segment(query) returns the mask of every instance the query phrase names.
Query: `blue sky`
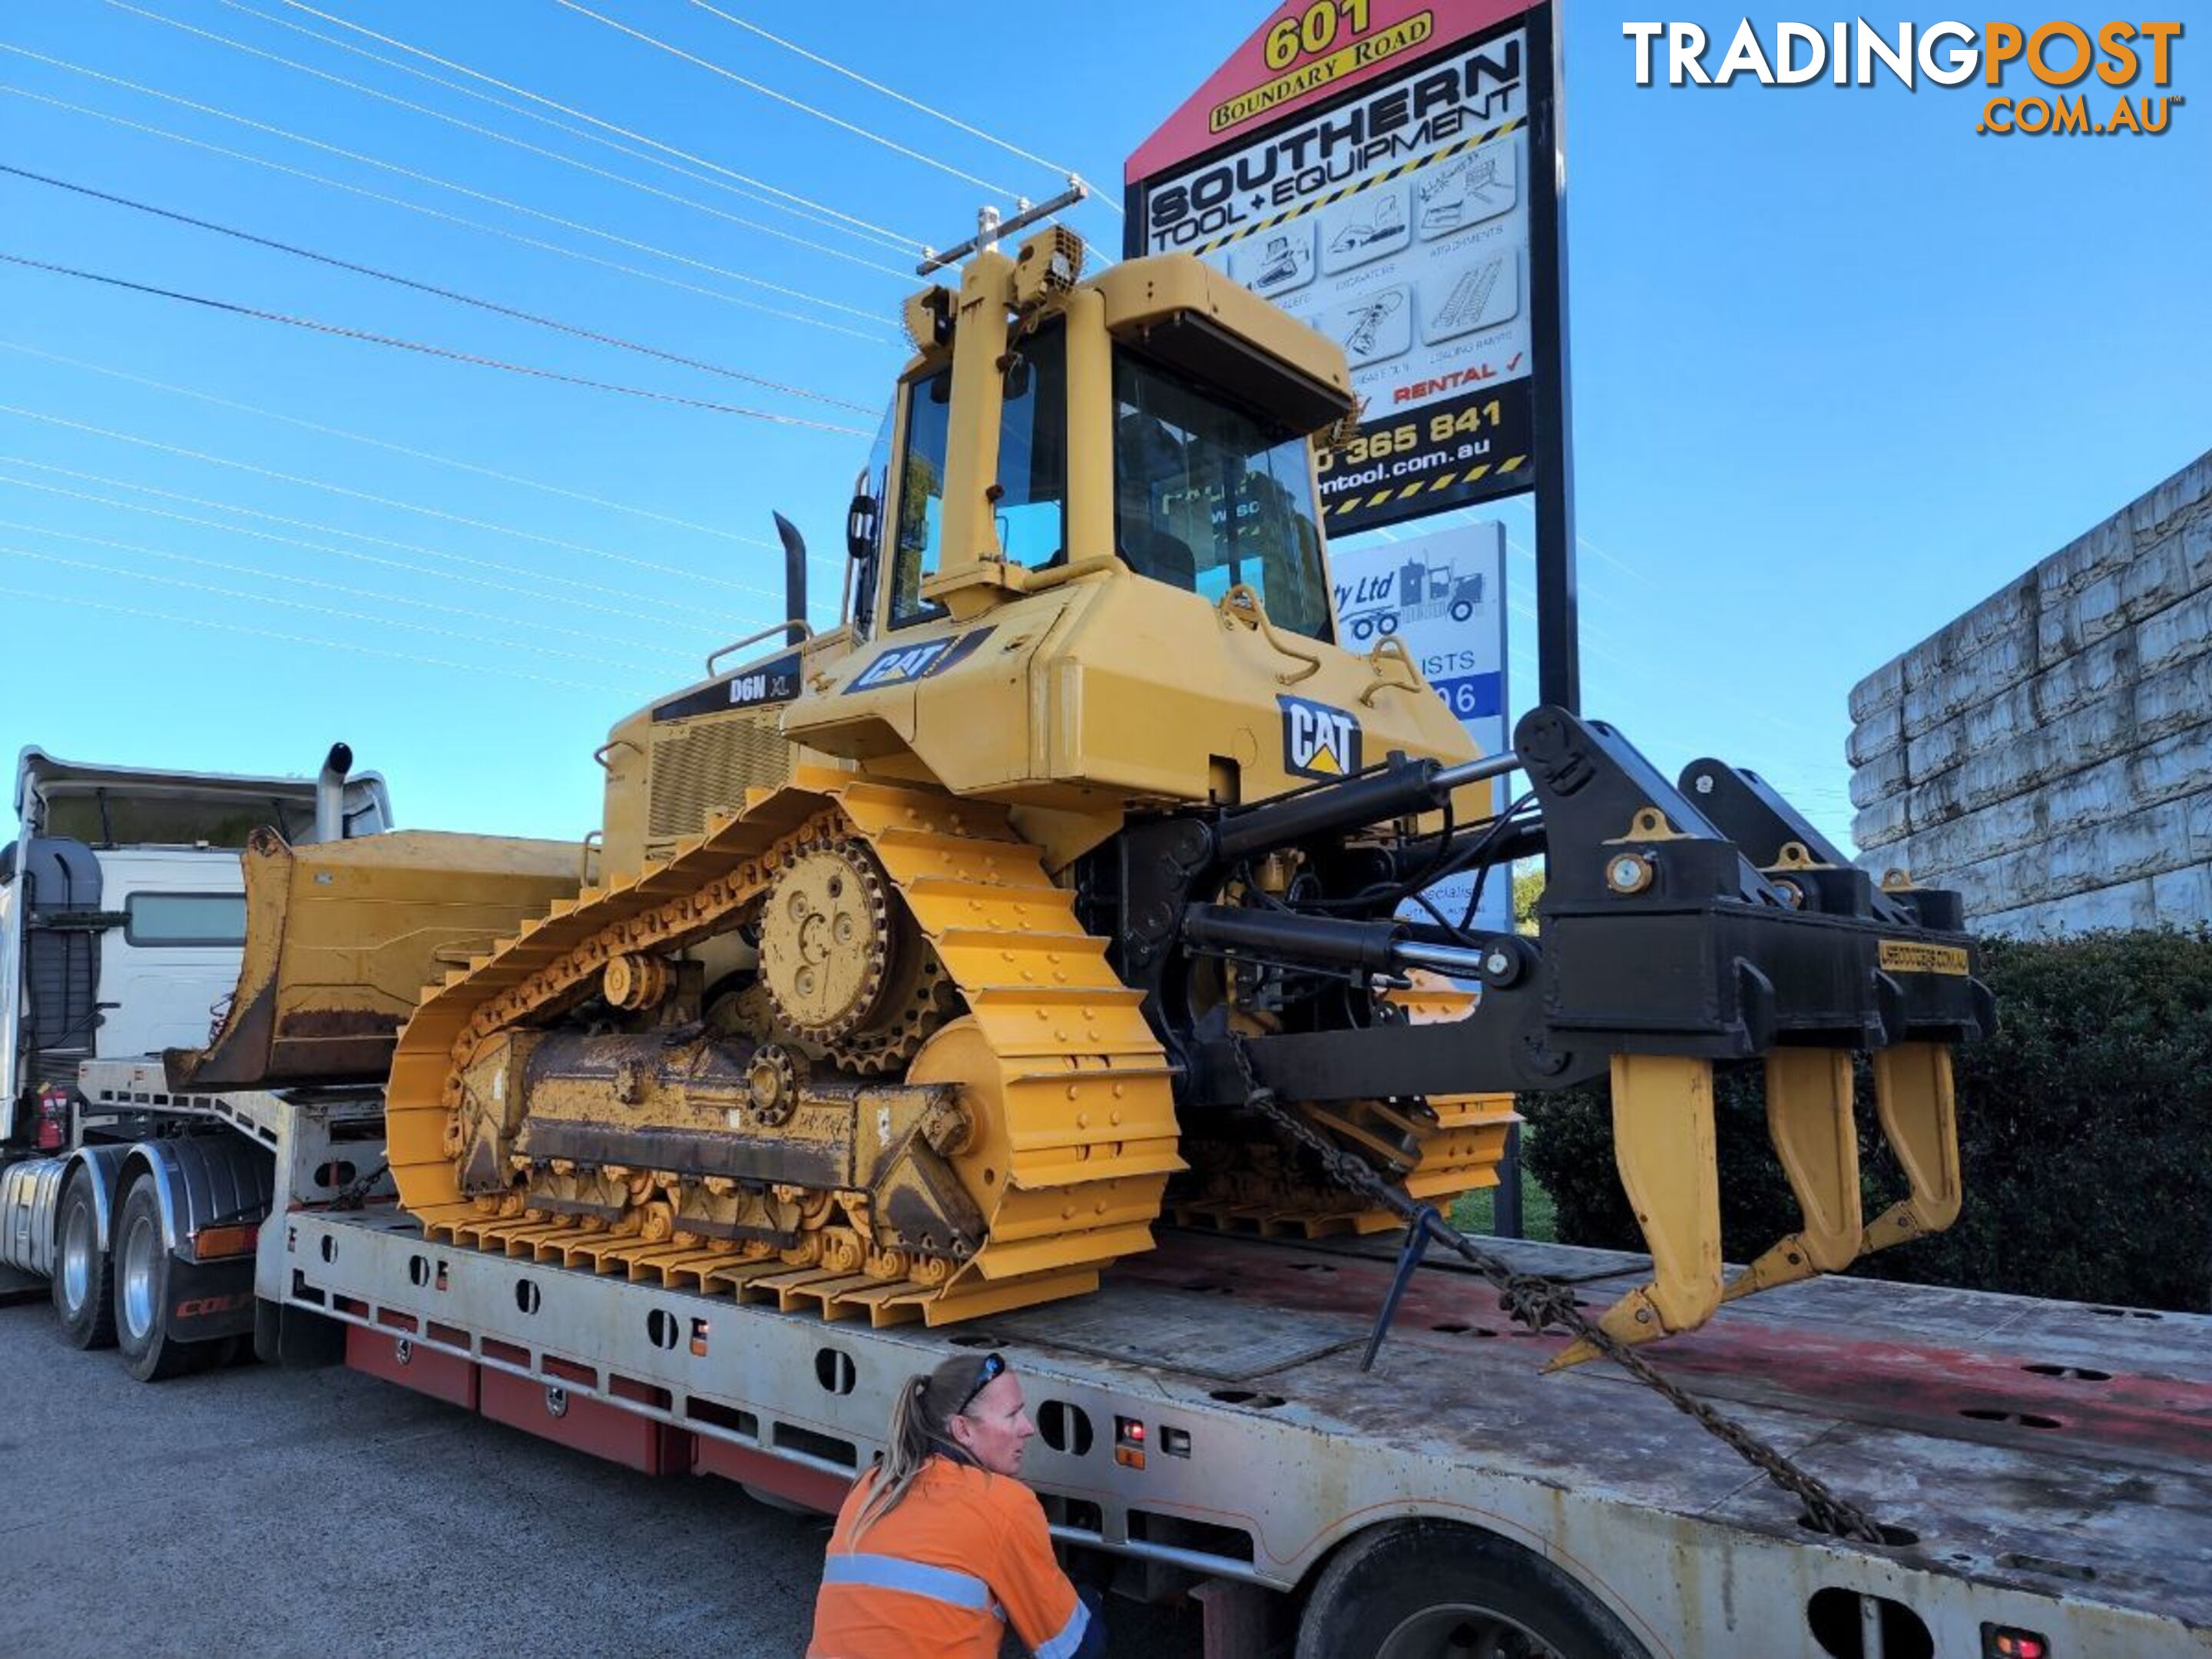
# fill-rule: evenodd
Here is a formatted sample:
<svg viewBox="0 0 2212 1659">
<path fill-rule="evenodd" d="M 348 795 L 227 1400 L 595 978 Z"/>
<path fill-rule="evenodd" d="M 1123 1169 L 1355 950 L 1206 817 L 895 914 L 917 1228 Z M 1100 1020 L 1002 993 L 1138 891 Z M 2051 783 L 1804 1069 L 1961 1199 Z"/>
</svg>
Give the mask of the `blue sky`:
<svg viewBox="0 0 2212 1659">
<path fill-rule="evenodd" d="M 1054 167 L 959 130 L 681 0 L 594 0 L 590 9 L 728 71 L 720 75 L 550 0 L 316 0 L 317 8 L 727 170 L 689 178 L 453 90 L 552 112 L 274 0 L 51 0 L 1 21 L 0 161 L 691 358 L 690 367 L 587 341 L 5 174 L 0 177 L 0 252 L 599 381 L 856 430 L 774 422 L 424 356 L 11 266 L 0 266 L 0 584 L 10 628 L 0 746 L 197 769 L 310 772 L 335 738 L 387 776 L 404 823 L 574 837 L 599 823 L 595 747 L 624 712 L 696 678 L 708 651 L 776 617 L 770 508 L 797 520 L 817 550 L 817 623 L 828 619 L 846 497 L 902 352 L 893 322 L 919 241 L 960 240 L 981 202 L 1054 192 Z M 1980 88 L 1637 88 L 1618 15 L 1585 2 L 1568 8 L 1569 244 L 1586 710 L 1620 725 L 1667 771 L 1711 752 L 1763 771 L 1839 838 L 1848 829 L 1845 698 L 1853 682 L 2212 445 L 2212 101 L 2154 139 L 1978 137 Z M 722 9 L 1104 186 L 1117 201 L 1121 159 L 1262 20 L 1260 8 L 1133 1 L 1027 10 L 852 1 L 813 7 L 718 0 Z M 1511 556 L 1516 701 L 1534 691 L 1529 561 Z M 216 35 L 585 163 L 592 172 L 223 45 Z M 2203 42 L 2182 40 L 2172 90 L 2204 100 Z M 1088 204 L 1071 221 L 1107 253 L 1119 251 L 1117 214 Z M 727 78 L 733 74 L 877 136 L 851 131 Z M 342 40 L 453 82 L 442 87 L 341 48 Z M 1725 39 L 1741 12 L 1677 10 Z"/>
</svg>

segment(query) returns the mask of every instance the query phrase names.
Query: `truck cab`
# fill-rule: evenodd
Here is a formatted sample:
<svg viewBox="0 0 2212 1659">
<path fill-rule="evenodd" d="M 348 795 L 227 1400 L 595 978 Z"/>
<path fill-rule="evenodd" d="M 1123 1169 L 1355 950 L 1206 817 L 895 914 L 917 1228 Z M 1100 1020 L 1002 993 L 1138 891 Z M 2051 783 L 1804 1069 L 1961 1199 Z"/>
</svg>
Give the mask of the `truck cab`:
<svg viewBox="0 0 2212 1659">
<path fill-rule="evenodd" d="M 246 901 L 240 855 L 252 831 L 266 824 L 297 842 L 374 834 L 391 827 L 391 809 L 383 778 L 373 773 L 317 780 L 191 773 L 76 763 L 27 746 L 18 757 L 15 795 L 18 834 L 0 848 L 0 1007 L 9 1012 L 0 1025 L 0 1149 L 54 1151 L 64 1139 L 58 1112 L 85 1061 L 143 1059 L 205 1042 L 219 1006 L 237 983 L 246 928 Z"/>
</svg>

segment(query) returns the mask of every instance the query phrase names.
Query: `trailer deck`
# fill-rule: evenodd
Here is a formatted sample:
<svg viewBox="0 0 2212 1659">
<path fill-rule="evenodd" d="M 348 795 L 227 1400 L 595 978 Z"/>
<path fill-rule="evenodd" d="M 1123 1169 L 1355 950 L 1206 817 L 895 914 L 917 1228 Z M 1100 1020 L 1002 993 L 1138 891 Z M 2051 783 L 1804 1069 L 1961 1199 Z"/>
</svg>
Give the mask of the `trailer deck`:
<svg viewBox="0 0 2212 1659">
<path fill-rule="evenodd" d="M 2014 1626 L 2046 1636 L 2052 1653 L 2118 1659 L 2212 1650 L 2212 1319 L 1830 1278 L 1732 1304 L 1705 1330 L 1662 1345 L 1657 1363 L 1870 1511 L 1899 1540 L 1884 1549 L 1815 1537 L 1792 1500 L 1664 1401 L 1602 1363 L 1547 1377 L 1540 1368 L 1565 1339 L 1516 1331 L 1487 1284 L 1455 1263 L 1431 1262 L 1416 1275 L 1372 1373 L 1357 1364 L 1395 1259 L 1390 1240 L 1289 1242 L 1164 1231 L 1158 1252 L 1122 1263 L 1098 1295 L 939 1331 L 827 1322 L 773 1300 L 738 1301 L 428 1242 L 404 1213 L 365 1212 L 294 1211 L 264 1237 L 260 1294 L 344 1322 L 351 1364 L 644 1469 L 720 1474 L 787 1500 L 828 1508 L 878 1446 L 897 1381 L 958 1346 L 1003 1348 L 1021 1370 L 1041 1432 L 1025 1468 L 1062 1537 L 1177 1572 L 1281 1589 L 1299 1586 L 1334 1546 L 1378 1519 L 1433 1515 L 1487 1528 L 1540 1553 L 1588 1585 L 1655 1654 L 1858 1652 L 1861 1596 L 1880 1598 L 1887 1655 L 1979 1653 L 1988 1628 Z M 1649 1266 L 1639 1256 L 1498 1241 L 1516 1267 L 1589 1284 L 1595 1304 Z"/>
</svg>

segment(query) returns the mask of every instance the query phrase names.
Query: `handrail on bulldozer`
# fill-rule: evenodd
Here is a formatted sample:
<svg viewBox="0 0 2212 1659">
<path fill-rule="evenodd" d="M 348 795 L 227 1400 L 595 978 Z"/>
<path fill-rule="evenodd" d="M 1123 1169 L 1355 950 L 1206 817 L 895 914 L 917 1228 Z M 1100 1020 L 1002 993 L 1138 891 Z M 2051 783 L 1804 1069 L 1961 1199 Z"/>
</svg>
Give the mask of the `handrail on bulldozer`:
<svg viewBox="0 0 2212 1659">
<path fill-rule="evenodd" d="M 771 626 L 759 629 L 720 648 L 708 656 L 705 662 L 705 673 L 713 677 L 717 661 L 731 653 L 776 635 L 797 630 L 799 637 L 795 643 L 813 638 L 814 630 L 805 618 L 793 617 Z"/>
</svg>

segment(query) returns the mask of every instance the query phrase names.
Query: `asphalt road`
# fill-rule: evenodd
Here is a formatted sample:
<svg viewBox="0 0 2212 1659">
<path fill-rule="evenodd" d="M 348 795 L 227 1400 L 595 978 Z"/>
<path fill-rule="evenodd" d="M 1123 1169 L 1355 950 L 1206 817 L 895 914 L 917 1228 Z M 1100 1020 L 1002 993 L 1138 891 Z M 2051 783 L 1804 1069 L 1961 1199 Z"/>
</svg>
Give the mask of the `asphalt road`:
<svg viewBox="0 0 2212 1659">
<path fill-rule="evenodd" d="M 250 1364 L 148 1386 L 131 1381 L 112 1353 L 81 1353 L 63 1346 L 46 1305 L 0 1307 L 0 1572 L 6 1585 L 0 1648 L 15 1659 L 159 1656 L 621 1655 L 796 1656 L 804 1650 L 828 1522 L 769 1510 L 721 1480 L 641 1476 L 341 1368 L 280 1370 Z M 1198 1659 L 1195 1615 L 1113 1604 L 1113 1650 L 1156 1659 Z"/>
</svg>

